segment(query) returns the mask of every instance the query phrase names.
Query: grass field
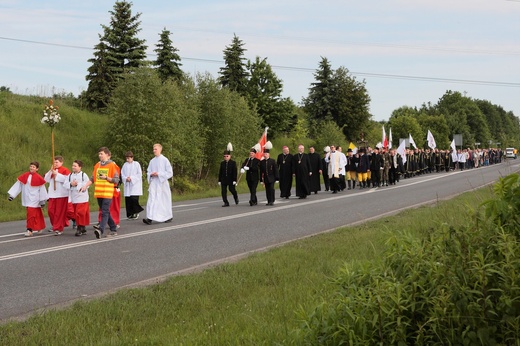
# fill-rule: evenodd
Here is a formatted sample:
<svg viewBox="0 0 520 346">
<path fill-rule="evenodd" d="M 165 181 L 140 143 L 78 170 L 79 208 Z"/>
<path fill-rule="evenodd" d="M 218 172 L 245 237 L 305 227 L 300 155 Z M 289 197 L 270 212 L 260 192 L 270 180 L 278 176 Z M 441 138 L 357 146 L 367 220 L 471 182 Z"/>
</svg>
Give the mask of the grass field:
<svg viewBox="0 0 520 346">
<path fill-rule="evenodd" d="M 377 261 L 383 257 L 387 240 L 401 232 L 408 231 L 418 237 L 424 236 L 445 222 L 455 227 L 469 222 L 472 218 L 471 210 L 476 210 L 480 203 L 492 196 L 490 186 L 477 191 L 461 195 L 451 200 L 405 211 L 393 217 L 388 217 L 353 227 L 347 227 L 300 240 L 262 253 L 257 253 L 235 263 L 226 263 L 199 273 L 173 277 L 164 282 L 143 288 L 125 289 L 99 299 L 77 302 L 66 308 L 40 312 L 23 321 L 0 324 L 0 344 L 5 345 L 300 345 L 304 342 L 298 332 L 303 320 L 320 302 L 335 290 L 332 280 L 338 270 L 346 263 L 354 261 Z"/>
</svg>

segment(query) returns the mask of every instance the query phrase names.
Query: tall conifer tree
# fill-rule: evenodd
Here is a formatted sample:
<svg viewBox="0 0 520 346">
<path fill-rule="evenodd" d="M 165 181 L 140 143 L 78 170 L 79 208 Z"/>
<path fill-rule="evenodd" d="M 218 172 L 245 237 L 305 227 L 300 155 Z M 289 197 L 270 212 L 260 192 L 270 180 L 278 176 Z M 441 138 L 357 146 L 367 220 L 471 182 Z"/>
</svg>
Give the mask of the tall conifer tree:
<svg viewBox="0 0 520 346">
<path fill-rule="evenodd" d="M 183 79 L 183 73 L 180 67 L 182 64 L 180 63 L 181 59 L 177 53 L 178 49 L 174 47 L 170 38 L 171 32 L 165 29 L 160 34 L 160 39 L 154 51 L 157 53 L 157 59 L 153 63 L 157 68 L 159 76 L 163 82 L 169 79 L 180 81 Z"/>
<path fill-rule="evenodd" d="M 247 85 L 249 74 L 246 69 L 245 62 L 246 58 L 244 56 L 245 48 L 243 48 L 244 44 L 235 34 L 231 45 L 226 47 L 224 51 L 224 58 L 225 66 L 220 68 L 219 75 L 220 73 L 219 81 L 221 85 L 239 93 L 241 95 L 245 96 L 247 92 Z"/>
<path fill-rule="evenodd" d="M 141 29 L 139 28 L 140 24 L 139 18 L 141 13 L 132 16 L 131 9 L 132 3 L 124 1 L 116 1 L 113 11 L 109 11 L 111 18 L 109 26 L 101 25 L 103 29 L 103 35 L 99 35 L 100 43 L 95 46 L 94 58 L 88 60 L 93 64 L 88 70 L 88 74 L 85 78 L 89 81 L 89 85 L 86 94 L 88 108 L 103 111 L 108 103 L 112 92 L 116 85 L 118 80 L 127 72 L 133 68 L 137 68 L 145 64 L 146 50 L 145 40 L 138 39 L 137 35 Z"/>
</svg>

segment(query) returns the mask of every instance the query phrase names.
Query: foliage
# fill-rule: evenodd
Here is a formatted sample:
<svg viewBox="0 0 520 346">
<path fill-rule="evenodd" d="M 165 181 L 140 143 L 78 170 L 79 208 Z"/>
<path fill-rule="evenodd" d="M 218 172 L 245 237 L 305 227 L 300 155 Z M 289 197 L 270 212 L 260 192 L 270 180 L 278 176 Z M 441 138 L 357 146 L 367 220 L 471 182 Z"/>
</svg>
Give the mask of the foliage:
<svg viewBox="0 0 520 346">
<path fill-rule="evenodd" d="M 244 53 L 247 49 L 243 48 L 244 44 L 235 34 L 234 36 L 231 45 L 226 47 L 224 51 L 224 58 L 225 66 L 220 68 L 219 73 L 220 74 L 219 81 L 221 85 L 228 88 L 232 91 L 236 92 L 243 96 L 247 95 L 247 82 L 249 75 L 246 68 Z"/>
<path fill-rule="evenodd" d="M 370 98 L 365 86 L 365 82 L 360 82 L 350 75 L 348 69 L 340 66 L 337 70 L 333 70 L 328 60 L 322 57 L 319 67 L 314 75 L 316 81 L 311 84 L 308 97 L 303 100 L 305 110 L 309 116 L 311 126 L 320 126 L 321 121 L 333 120 L 343 131 L 347 138 L 358 138 L 359 133 L 363 131 L 371 117 L 369 110 Z"/>
<path fill-rule="evenodd" d="M 316 152 L 321 153 L 325 147 L 330 145 L 341 146 L 344 148 L 348 148 L 348 144 L 342 131 L 332 120 L 327 120 L 329 121 L 324 121 L 316 131 L 315 139 L 316 145 Z"/>
<path fill-rule="evenodd" d="M 494 223 L 485 222 L 477 214 L 471 218 L 478 220 L 469 226 L 451 227 L 445 224 L 440 229 L 432 231 L 427 239 L 418 239 L 405 232 L 389 241 L 389 249 L 380 263 L 360 264 L 347 264 L 338 274 L 335 280 L 338 287 L 336 296 L 318 306 L 304 324 L 304 339 L 310 345 L 411 345 L 449 344 L 454 345 L 517 345 L 520 338 L 520 244 L 518 234 L 518 217 L 513 223 L 503 220 L 520 212 L 518 197 L 518 174 L 504 178 L 495 188 L 496 198 L 493 202 L 485 202 L 487 215 Z"/>
<path fill-rule="evenodd" d="M 472 99 L 463 95 L 459 92 L 454 92 L 449 89 L 441 98 L 435 107 L 438 114 L 443 114 L 446 118 L 447 123 L 451 131 L 451 135 L 458 134 L 462 134 L 464 147 L 473 147 L 475 142 L 488 143 L 490 139 L 489 129 L 485 117 Z"/>
<path fill-rule="evenodd" d="M 420 146 L 421 141 L 418 139 L 422 138 L 426 139 L 426 133 L 423 133 L 418 121 L 415 115 L 411 114 L 410 115 L 411 109 L 406 107 L 402 107 L 394 112 L 391 117 L 389 121 L 389 125 L 392 129 L 393 137 L 393 146 L 398 147 L 399 143 L 399 139 L 408 139 L 410 134 L 411 134 L 416 144 Z"/>
<path fill-rule="evenodd" d="M 115 90 L 108 110 L 109 118 L 112 125 L 108 130 L 107 138 L 111 138 L 110 143 L 114 158 L 124 159 L 124 153 L 129 150 L 133 151 L 136 160 L 142 160 L 142 166 L 146 169 L 147 163 L 153 156 L 152 148 L 154 143 L 160 143 L 163 147 L 163 155 L 169 158 L 174 169 L 174 174 L 181 174 L 196 178 L 199 171 L 204 141 L 200 131 L 201 124 L 195 102 L 196 97 L 193 83 L 187 82 L 181 85 L 173 81 L 162 82 L 155 70 L 148 68 L 142 68 L 127 76 L 121 81 Z"/>
<path fill-rule="evenodd" d="M 91 109 L 103 111 L 108 105 L 113 89 L 116 87 L 118 79 L 128 72 L 145 64 L 146 52 L 147 47 L 144 43 L 145 41 L 136 37 L 140 30 L 139 13 L 132 17 L 131 9 L 132 3 L 124 1 L 116 1 L 113 10 L 108 12 L 111 14 L 110 25 L 102 25 L 103 31 L 103 35 L 99 35 L 100 41 L 95 47 L 94 58 L 88 60 L 92 64 L 88 70 L 88 74 L 86 78 L 89 82 L 86 94 L 88 106 Z"/>
<path fill-rule="evenodd" d="M 197 105 L 202 125 L 202 133 L 201 138 L 205 139 L 203 146 L 204 160 L 202 164 L 202 178 L 206 178 L 210 174 L 216 174 L 218 170 L 218 165 L 222 159 L 222 153 L 226 148 L 228 142 L 232 143 L 235 150 L 233 154 L 234 159 L 239 161 L 248 156 L 249 148 L 256 144 L 262 133 L 258 116 L 248 106 L 247 102 L 243 97 L 227 88 L 221 86 L 218 81 L 214 79 L 208 74 L 196 76 L 197 96 Z"/>
<path fill-rule="evenodd" d="M 163 28 L 163 30 L 160 34 L 160 39 L 154 51 L 157 53 L 157 59 L 153 63 L 153 65 L 157 66 L 157 70 L 160 77 L 163 82 L 169 79 L 172 79 L 176 81 L 182 81 L 184 74 L 181 68 L 182 64 L 180 63 L 181 59 L 177 53 L 178 49 L 174 47 L 170 38 L 171 32 Z"/>
<path fill-rule="evenodd" d="M 283 87 L 283 83 L 272 70 L 271 66 L 267 63 L 266 58 L 261 60 L 258 56 L 254 62 L 248 61 L 247 65 L 247 69 L 250 73 L 250 77 L 247 83 L 247 98 L 250 106 L 255 109 L 261 119 L 261 126 L 270 128 L 270 137 L 275 139 L 277 135 L 285 133 L 289 130 L 292 118 L 296 107 L 290 98 L 282 98 L 281 95 Z"/>
<path fill-rule="evenodd" d="M 511 233 L 518 238 L 520 238 L 520 175 L 516 174 L 512 174 L 498 180 L 500 181 L 494 185 L 494 193 L 496 197 L 487 201 L 482 205 L 485 206 L 485 216 L 492 221 L 494 225 L 505 230 L 506 232 Z"/>
</svg>

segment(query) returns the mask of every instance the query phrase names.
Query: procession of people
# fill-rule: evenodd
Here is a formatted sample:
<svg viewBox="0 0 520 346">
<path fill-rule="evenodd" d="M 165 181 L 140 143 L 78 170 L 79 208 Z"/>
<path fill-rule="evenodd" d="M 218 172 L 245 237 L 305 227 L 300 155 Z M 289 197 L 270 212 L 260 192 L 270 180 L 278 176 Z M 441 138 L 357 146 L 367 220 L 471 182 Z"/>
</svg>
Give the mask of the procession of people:
<svg viewBox="0 0 520 346">
<path fill-rule="evenodd" d="M 271 157 L 272 143 L 268 141 L 262 145 L 258 144 L 250 148 L 249 155 L 245 160 L 237 162 L 231 158 L 233 150 L 232 143 L 228 144 L 219 168 L 218 177 L 224 207 L 231 206 L 226 193 L 230 192 L 236 205 L 239 204 L 237 185 L 244 174 L 249 192 L 249 207 L 258 206 L 257 188 L 260 183 L 265 190 L 266 206 L 275 205 L 277 188 L 281 199 L 290 199 L 294 187 L 296 198 L 303 199 L 322 190 L 322 180 L 325 192 L 336 194 L 345 190 L 381 188 L 398 183 L 402 179 L 408 179 L 421 175 L 471 169 L 503 162 L 503 154 L 500 148 L 480 149 L 447 149 L 390 148 L 379 144 L 375 147 L 348 148 L 346 156 L 339 145 L 331 144 L 323 148 L 323 155 L 318 154 L 312 145 L 306 153 L 304 144 L 299 144 L 295 154 L 291 154 L 288 146 L 284 145 L 276 160 Z M 122 169 L 111 159 L 111 152 L 106 146 L 98 150 L 99 161 L 90 176 L 82 171 L 84 162 L 76 159 L 72 165 L 72 172 L 63 166 L 65 158 L 56 155 L 53 166 L 43 177 L 38 174 L 39 163 L 35 161 L 30 163 L 28 172 L 22 174 L 8 192 L 9 202 L 21 194 L 22 206 L 26 207 L 27 215 L 25 236 L 29 237 L 45 230 L 46 226 L 41 208 L 47 203 L 51 226 L 48 231 L 61 236 L 65 228 L 71 225 L 77 236 L 85 235 L 90 224 L 90 217 L 88 187 L 93 185 L 99 208 L 99 222 L 93 225 L 95 238 L 115 236 L 120 226 L 120 186 L 124 188 L 127 220 L 136 220 L 144 209 L 138 201 L 143 192 L 143 175 L 140 164 L 135 160 L 131 151 L 125 153 L 126 161 Z M 149 163 L 146 175 L 149 187 L 149 191 L 145 217 L 142 222 L 149 225 L 153 222 L 171 222 L 173 218 L 171 191 L 169 180 L 174 176 L 170 161 L 162 153 L 162 146 L 158 143 L 153 145 L 154 157 Z"/>
</svg>

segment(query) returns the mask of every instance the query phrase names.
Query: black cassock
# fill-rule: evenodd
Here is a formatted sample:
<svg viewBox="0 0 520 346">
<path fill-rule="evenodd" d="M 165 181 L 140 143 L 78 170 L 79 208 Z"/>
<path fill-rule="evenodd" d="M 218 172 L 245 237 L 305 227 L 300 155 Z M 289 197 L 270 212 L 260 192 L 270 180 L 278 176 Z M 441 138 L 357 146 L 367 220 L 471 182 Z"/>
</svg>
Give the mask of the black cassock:
<svg viewBox="0 0 520 346">
<path fill-rule="evenodd" d="M 304 153 L 302 154 L 299 153 L 293 156 L 293 163 L 294 171 L 296 179 L 296 195 L 301 198 L 305 198 L 311 193 L 310 186 L 310 181 L 309 172 L 311 172 L 311 165 L 310 160 L 308 155 Z"/>
<path fill-rule="evenodd" d="M 280 179 L 279 183 L 280 187 L 280 193 L 281 191 L 280 198 L 288 198 L 291 196 L 291 192 L 293 177 L 293 155 L 289 153 L 286 155 L 282 153 L 277 157 L 277 163 Z"/>
<path fill-rule="evenodd" d="M 322 160 L 319 154 L 315 152 L 316 153 L 309 153 L 308 156 L 309 156 L 312 175 L 310 178 L 310 192 L 316 192 L 321 191 L 320 170 L 323 170 L 322 165 Z"/>
</svg>

